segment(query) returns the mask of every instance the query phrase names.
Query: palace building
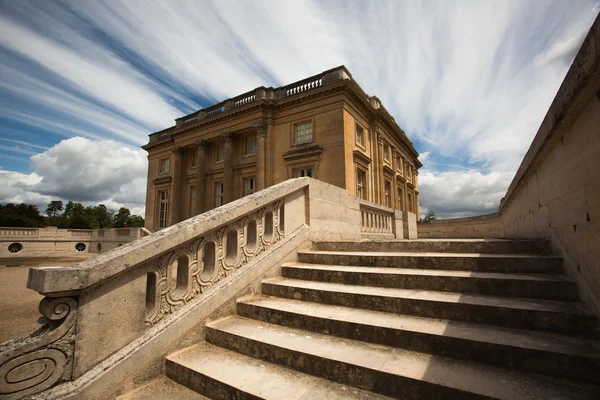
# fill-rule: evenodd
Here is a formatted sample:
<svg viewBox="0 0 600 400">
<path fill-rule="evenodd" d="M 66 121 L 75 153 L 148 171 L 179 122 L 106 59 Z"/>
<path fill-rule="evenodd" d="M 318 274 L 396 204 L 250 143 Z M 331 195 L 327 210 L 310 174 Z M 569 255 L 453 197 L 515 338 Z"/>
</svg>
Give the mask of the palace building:
<svg viewBox="0 0 600 400">
<path fill-rule="evenodd" d="M 146 202 L 146 229 L 158 230 L 290 178 L 309 176 L 346 189 L 350 194 L 388 207 L 419 214 L 418 169 L 422 166 L 412 143 L 377 97 L 367 95 L 343 65 L 295 83 L 276 88 L 261 87 L 177 119 L 174 126 L 150 135 L 149 143 L 144 146 L 149 160 Z"/>
</svg>

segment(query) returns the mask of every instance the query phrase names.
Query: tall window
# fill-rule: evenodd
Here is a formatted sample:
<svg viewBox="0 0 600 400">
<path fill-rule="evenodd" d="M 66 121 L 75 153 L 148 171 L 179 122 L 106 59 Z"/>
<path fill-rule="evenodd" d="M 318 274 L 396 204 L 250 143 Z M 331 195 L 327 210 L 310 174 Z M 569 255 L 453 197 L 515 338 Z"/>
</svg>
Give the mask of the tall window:
<svg viewBox="0 0 600 400">
<path fill-rule="evenodd" d="M 389 145 L 385 145 L 384 148 L 384 160 L 389 162 L 391 158 L 390 159 L 390 154 L 391 150 Z"/>
<path fill-rule="evenodd" d="M 192 217 L 196 215 L 196 197 L 197 195 L 196 190 L 196 186 L 190 186 L 189 191 L 190 217 Z"/>
<path fill-rule="evenodd" d="M 311 168 L 301 168 L 299 169 L 295 169 L 293 170 L 293 174 L 294 178 L 303 177 L 313 177 L 313 169 Z"/>
<path fill-rule="evenodd" d="M 399 210 L 403 210 L 404 208 L 404 193 L 403 188 L 400 187 L 399 186 L 397 191 L 398 193 L 398 207 L 397 207 Z"/>
<path fill-rule="evenodd" d="M 249 178 L 245 178 L 244 181 L 244 194 L 245 196 L 251 194 L 255 192 L 255 178 L 253 177 Z"/>
<path fill-rule="evenodd" d="M 193 151 L 191 157 L 190 164 L 190 168 L 195 168 L 197 165 L 198 157 L 198 153 L 197 151 Z"/>
<path fill-rule="evenodd" d="M 158 193 L 159 205 L 159 228 L 166 228 L 167 226 L 168 204 L 168 191 L 159 191 Z"/>
<path fill-rule="evenodd" d="M 364 147 L 364 130 L 361 126 L 357 124 L 356 127 L 356 144 L 361 147 Z"/>
<path fill-rule="evenodd" d="M 413 197 L 412 193 L 409 192 L 407 196 L 408 200 L 408 205 L 407 203 L 408 208 L 407 211 L 412 212 L 413 212 Z"/>
<path fill-rule="evenodd" d="M 399 156 L 398 161 L 398 166 L 397 170 L 402 177 L 404 174 L 404 160 L 402 156 Z"/>
<path fill-rule="evenodd" d="M 366 199 L 366 172 L 362 170 L 358 169 L 357 170 L 356 181 L 356 185 L 357 189 L 356 192 L 358 197 L 362 199 Z"/>
<path fill-rule="evenodd" d="M 387 182 L 386 180 L 384 188 L 385 200 L 385 206 L 387 207 L 391 207 L 391 184 L 388 180 Z"/>
<path fill-rule="evenodd" d="M 313 125 L 311 120 L 307 122 L 301 123 L 294 125 L 294 144 L 308 143 L 313 141 Z"/>
<path fill-rule="evenodd" d="M 218 143 L 217 142 L 215 152 L 216 150 L 216 162 L 222 162 L 224 159 L 224 143 Z"/>
<path fill-rule="evenodd" d="M 412 167 L 413 166 L 409 165 L 407 167 L 407 172 L 406 179 L 410 182 L 412 182 Z"/>
<path fill-rule="evenodd" d="M 245 144 L 244 155 L 252 155 L 256 154 L 256 136 L 249 136 L 245 138 Z"/>
<path fill-rule="evenodd" d="M 168 174 L 169 172 L 169 158 L 161 158 L 159 162 L 159 174 Z"/>
<path fill-rule="evenodd" d="M 219 206 L 223 205 L 223 198 L 224 186 L 223 182 L 217 182 L 215 185 L 215 194 L 216 206 L 219 207 Z"/>
</svg>

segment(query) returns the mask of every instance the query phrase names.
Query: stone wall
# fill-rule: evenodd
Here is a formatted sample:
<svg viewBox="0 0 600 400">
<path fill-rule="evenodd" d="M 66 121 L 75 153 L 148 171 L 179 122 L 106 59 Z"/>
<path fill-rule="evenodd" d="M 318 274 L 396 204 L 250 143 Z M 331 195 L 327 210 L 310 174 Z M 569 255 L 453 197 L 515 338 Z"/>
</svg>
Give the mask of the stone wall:
<svg viewBox="0 0 600 400">
<path fill-rule="evenodd" d="M 443 220 L 419 224 L 419 237 L 484 237 L 545 238 L 550 239 L 555 253 L 563 257 L 566 271 L 578 282 L 581 296 L 591 309 L 600 315 L 600 95 L 600 18 L 597 18 L 576 57 L 513 180 L 496 214 L 484 216 L 451 220 Z"/>
</svg>

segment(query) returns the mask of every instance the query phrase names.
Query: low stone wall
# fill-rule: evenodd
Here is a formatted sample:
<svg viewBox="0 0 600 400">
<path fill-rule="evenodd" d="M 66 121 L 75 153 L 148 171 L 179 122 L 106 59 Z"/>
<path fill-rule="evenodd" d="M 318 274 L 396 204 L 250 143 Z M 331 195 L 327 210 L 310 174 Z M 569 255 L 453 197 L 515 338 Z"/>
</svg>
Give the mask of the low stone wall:
<svg viewBox="0 0 600 400">
<path fill-rule="evenodd" d="M 582 299 L 593 310 L 600 316 L 600 16 L 594 23 L 571 67 L 516 174 L 496 214 L 470 218 L 437 221 L 418 224 L 419 237 L 475 237 L 546 238 L 551 240 L 554 252 L 563 257 L 566 272 L 577 281 Z"/>
<path fill-rule="evenodd" d="M 53 227 L 45 228 L 0 228 L 0 265 L 34 265 L 40 262 L 68 262 L 85 260 L 96 254 L 103 253 L 143 237 L 142 228 L 122 228 L 93 230 L 89 229 L 59 229 Z"/>
</svg>

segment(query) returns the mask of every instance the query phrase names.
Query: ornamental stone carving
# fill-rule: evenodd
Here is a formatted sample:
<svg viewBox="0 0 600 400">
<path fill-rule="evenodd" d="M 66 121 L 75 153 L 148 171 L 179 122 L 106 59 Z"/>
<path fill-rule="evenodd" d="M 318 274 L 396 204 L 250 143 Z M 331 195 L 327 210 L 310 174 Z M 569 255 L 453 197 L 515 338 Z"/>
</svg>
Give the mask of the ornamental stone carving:
<svg viewBox="0 0 600 400">
<path fill-rule="evenodd" d="M 174 154 L 177 156 L 182 156 L 184 152 L 184 149 L 179 147 L 177 147 L 173 149 L 172 152 Z"/>
<path fill-rule="evenodd" d="M 264 207 L 225 226 L 219 228 L 146 264 L 143 268 L 147 270 L 149 282 L 153 282 L 148 295 L 149 301 L 146 308 L 146 326 L 152 326 L 164 318 L 206 291 L 210 287 L 242 267 L 283 238 L 284 233 L 280 218 L 280 211 L 285 203 L 281 200 Z"/>
<path fill-rule="evenodd" d="M 257 137 L 265 137 L 266 135 L 268 125 L 266 123 L 262 122 L 256 125 L 257 133 Z"/>
<path fill-rule="evenodd" d="M 206 150 L 208 146 L 208 142 L 205 140 L 197 140 L 195 143 L 199 150 L 205 151 Z"/>
<path fill-rule="evenodd" d="M 58 383 L 71 380 L 72 374 L 77 311 L 78 305 L 76 299 L 72 297 L 52 298 L 46 297 L 40 302 L 39 310 L 43 316 L 39 321 L 44 324 L 39 330 L 26 337 L 6 342 L 0 346 L 0 397 L 4 399 L 21 399 L 43 391 Z"/>
<path fill-rule="evenodd" d="M 224 138 L 225 143 L 231 144 L 233 141 L 233 134 L 230 132 L 226 132 L 222 134 L 223 140 Z"/>
</svg>

